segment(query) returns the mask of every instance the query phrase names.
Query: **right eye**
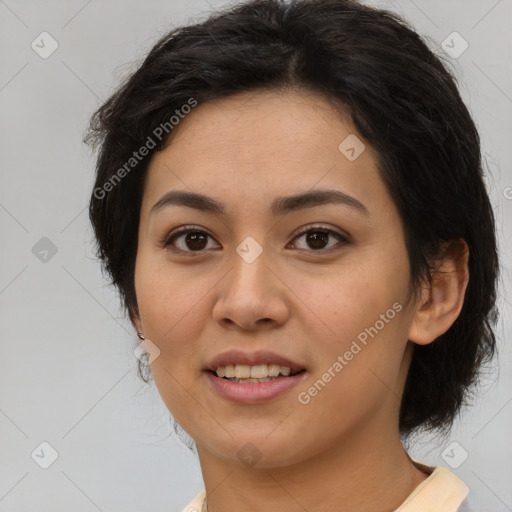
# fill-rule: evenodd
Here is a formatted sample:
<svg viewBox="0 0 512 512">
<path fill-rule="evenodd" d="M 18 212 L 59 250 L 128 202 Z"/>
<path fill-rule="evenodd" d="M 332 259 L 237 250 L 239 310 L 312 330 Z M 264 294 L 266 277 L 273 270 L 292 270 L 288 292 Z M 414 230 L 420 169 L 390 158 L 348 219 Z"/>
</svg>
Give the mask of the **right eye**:
<svg viewBox="0 0 512 512">
<path fill-rule="evenodd" d="M 203 230 L 188 226 L 185 226 L 172 232 L 167 236 L 162 244 L 162 247 L 175 252 L 183 252 L 187 253 L 202 252 L 206 249 L 208 249 L 208 238 L 214 239 L 208 233 Z"/>
</svg>

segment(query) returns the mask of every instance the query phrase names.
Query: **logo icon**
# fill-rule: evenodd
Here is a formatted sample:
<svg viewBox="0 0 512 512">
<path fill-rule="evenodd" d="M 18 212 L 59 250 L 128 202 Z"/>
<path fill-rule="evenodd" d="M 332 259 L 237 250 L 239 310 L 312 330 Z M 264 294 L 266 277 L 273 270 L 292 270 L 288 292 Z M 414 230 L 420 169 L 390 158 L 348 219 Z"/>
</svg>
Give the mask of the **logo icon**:
<svg viewBox="0 0 512 512">
<path fill-rule="evenodd" d="M 31 46 L 34 51 L 43 59 L 49 58 L 57 49 L 59 45 L 57 41 L 47 32 L 43 31 L 32 41 Z"/>
<path fill-rule="evenodd" d="M 146 338 L 140 342 L 134 350 L 134 354 L 140 361 L 144 363 L 144 358 L 147 356 L 148 360 L 146 364 L 151 364 L 160 355 L 160 351 L 158 347 L 150 340 Z"/>
<path fill-rule="evenodd" d="M 236 453 L 240 461 L 248 468 L 252 467 L 261 459 L 262 455 L 261 451 L 252 443 L 248 442 Z"/>
<path fill-rule="evenodd" d="M 462 465 L 465 462 L 469 455 L 468 453 L 458 442 L 454 441 L 442 452 L 441 456 L 443 459 L 451 468 L 456 469 Z"/>
<path fill-rule="evenodd" d="M 350 161 L 355 161 L 365 150 L 365 145 L 355 134 L 351 134 L 345 138 L 338 147 L 339 151 Z"/>
<path fill-rule="evenodd" d="M 242 258 L 247 263 L 251 263 L 255 261 L 260 255 L 263 251 L 263 248 L 261 246 L 253 237 L 249 236 L 244 239 L 239 245 L 236 249 L 236 251 Z"/>
<path fill-rule="evenodd" d="M 47 263 L 57 252 L 57 247 L 48 237 L 42 237 L 32 248 L 32 253 L 43 263 Z"/>
<path fill-rule="evenodd" d="M 451 58 L 456 59 L 460 57 L 467 49 L 469 46 L 468 42 L 462 37 L 460 33 L 454 31 L 448 36 L 443 40 L 441 45 L 444 50 Z"/>
<path fill-rule="evenodd" d="M 35 448 L 31 454 L 32 459 L 43 469 L 49 468 L 55 461 L 58 457 L 58 453 L 47 441 L 43 441 Z"/>
</svg>

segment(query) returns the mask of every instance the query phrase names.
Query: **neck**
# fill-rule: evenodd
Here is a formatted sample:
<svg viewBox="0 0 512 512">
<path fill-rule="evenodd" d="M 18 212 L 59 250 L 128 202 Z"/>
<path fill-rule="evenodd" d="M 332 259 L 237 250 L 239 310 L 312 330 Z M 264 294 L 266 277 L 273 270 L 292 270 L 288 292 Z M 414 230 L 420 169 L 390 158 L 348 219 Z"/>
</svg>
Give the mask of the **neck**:
<svg viewBox="0 0 512 512">
<path fill-rule="evenodd" d="M 224 512 L 231 510 L 246 512 L 261 510 L 268 512 L 297 511 L 347 512 L 355 510 L 359 512 L 391 512 L 401 505 L 416 486 L 428 476 L 415 466 L 401 444 L 399 435 L 390 430 L 386 432 L 376 426 L 359 429 L 324 452 L 295 464 L 284 467 L 250 468 L 241 467 L 239 462 L 219 458 L 201 446 L 197 446 L 208 502 L 208 512 Z"/>
</svg>

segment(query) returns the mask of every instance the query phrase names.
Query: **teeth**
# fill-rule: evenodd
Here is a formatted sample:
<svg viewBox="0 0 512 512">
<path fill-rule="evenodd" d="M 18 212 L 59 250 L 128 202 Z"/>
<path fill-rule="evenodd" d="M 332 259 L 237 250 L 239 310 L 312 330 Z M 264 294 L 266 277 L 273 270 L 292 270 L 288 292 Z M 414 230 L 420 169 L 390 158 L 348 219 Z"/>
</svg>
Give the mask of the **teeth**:
<svg viewBox="0 0 512 512">
<path fill-rule="evenodd" d="M 268 375 L 272 377 L 276 377 L 279 375 L 281 368 L 281 366 L 276 364 L 271 364 L 269 365 L 268 366 Z"/>
<path fill-rule="evenodd" d="M 251 378 L 251 367 L 247 365 L 235 365 L 235 377 L 239 379 L 243 378 L 244 379 Z"/>
<path fill-rule="evenodd" d="M 249 368 L 250 374 L 250 378 L 257 379 L 266 378 L 268 375 L 268 365 L 264 365 L 248 366 L 246 367 Z"/>
<path fill-rule="evenodd" d="M 275 379 L 277 377 L 272 377 L 274 378 L 267 378 L 255 379 L 251 378 L 245 379 L 232 378 L 228 379 L 230 382 L 241 383 L 257 383 L 268 382 Z"/>
<path fill-rule="evenodd" d="M 265 364 L 261 365 L 256 365 L 252 366 L 246 365 L 230 365 L 219 367 L 217 368 L 216 373 L 218 377 L 234 378 L 239 379 L 244 379 L 244 381 L 248 382 L 250 381 L 245 379 L 258 379 L 257 382 L 262 382 L 269 377 L 276 377 L 280 374 L 284 376 L 288 376 L 292 373 L 290 367 L 281 366 L 277 364 Z"/>
<path fill-rule="evenodd" d="M 284 375 L 285 376 L 289 376 L 291 372 L 291 369 L 287 367 L 281 366 L 280 371 L 280 373 Z"/>
</svg>

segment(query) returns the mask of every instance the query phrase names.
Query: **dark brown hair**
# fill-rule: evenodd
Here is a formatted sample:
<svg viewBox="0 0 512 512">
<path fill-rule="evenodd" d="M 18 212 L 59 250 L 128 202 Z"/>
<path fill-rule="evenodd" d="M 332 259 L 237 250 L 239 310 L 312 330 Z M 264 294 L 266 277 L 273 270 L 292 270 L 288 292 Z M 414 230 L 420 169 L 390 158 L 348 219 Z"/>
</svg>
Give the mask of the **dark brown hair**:
<svg viewBox="0 0 512 512">
<path fill-rule="evenodd" d="M 477 381 L 480 368 L 495 355 L 496 289 L 499 270 L 494 216 L 484 183 L 479 135 L 458 90 L 454 76 L 414 30 L 394 13 L 365 6 L 350 0 L 252 0 L 214 13 L 206 21 L 173 29 L 156 43 L 140 66 L 93 115 L 85 141 L 99 148 L 94 190 L 90 199 L 90 218 L 97 241 L 97 254 L 120 295 L 132 322 L 137 311 L 134 276 L 140 208 L 145 174 L 152 154 L 164 147 L 169 137 L 155 137 L 155 129 L 174 117 L 193 97 L 199 104 L 248 90 L 300 88 L 317 92 L 349 114 L 361 137 L 377 151 L 379 171 L 402 217 L 411 271 L 411 286 L 415 290 L 431 279 L 433 262 L 444 241 L 463 237 L 469 247 L 469 282 L 461 313 L 449 330 L 427 346 L 415 345 L 400 411 L 400 433 L 406 437 L 418 428 L 448 429 Z M 130 169 L 125 166 L 135 151 L 146 144 L 150 136 L 155 144 L 147 156 Z"/>
</svg>

